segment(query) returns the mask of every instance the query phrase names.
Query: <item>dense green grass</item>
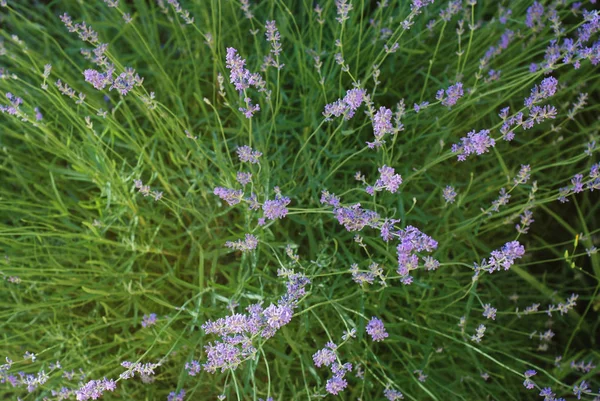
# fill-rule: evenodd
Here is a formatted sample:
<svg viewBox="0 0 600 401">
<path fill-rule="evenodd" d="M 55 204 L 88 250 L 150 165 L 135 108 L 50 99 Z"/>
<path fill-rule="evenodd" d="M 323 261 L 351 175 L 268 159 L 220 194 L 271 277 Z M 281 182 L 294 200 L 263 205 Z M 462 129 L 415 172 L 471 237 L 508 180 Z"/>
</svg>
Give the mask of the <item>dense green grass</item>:
<svg viewBox="0 0 600 401">
<path fill-rule="evenodd" d="M 536 400 L 541 389 L 550 386 L 557 396 L 573 399 L 573 387 L 585 379 L 593 392 L 582 398 L 599 396 L 598 368 L 585 373 L 572 368 L 570 362 L 599 361 L 600 258 L 592 246 L 600 246 L 599 190 L 570 194 L 567 203 L 559 202 L 559 188 L 571 186 L 571 177 L 582 173 L 586 183 L 591 166 L 598 162 L 600 74 L 588 59 L 578 69 L 560 60 L 549 70 L 541 67 L 547 47 L 556 34 L 546 16 L 553 4 L 545 1 L 544 27 L 535 31 L 524 24 L 530 1 L 498 2 L 512 11 L 504 25 L 499 19 L 506 11 L 495 1 L 468 2 L 447 22 L 438 13 L 449 4 L 437 1 L 415 16 L 408 1 L 391 0 L 386 8 L 373 1 L 354 0 L 346 22 L 337 22 L 335 1 L 322 0 L 322 14 L 315 13 L 313 1 L 254 0 L 249 20 L 237 0 L 180 0 L 195 22 L 187 25 L 171 4 L 132 0 L 110 9 L 103 1 L 67 0 L 48 2 L 8 0 L 8 7 L 0 7 L 0 92 L 20 96 L 27 121 L 6 112 L 0 115 L 0 325 L 0 357 L 15 361 L 1 376 L 47 372 L 50 378 L 29 394 L 24 386 L 0 385 L 0 399 L 59 399 L 52 391 L 77 388 L 92 379 L 119 378 L 122 361 L 161 362 L 152 383 L 123 379 L 103 399 L 166 399 L 170 391 L 186 389 L 186 400 L 214 400 L 222 393 L 230 400 L 308 400 L 327 395 L 328 369 L 315 367 L 312 356 L 330 340 L 339 345 L 345 330 L 356 329 L 356 336 L 337 349 L 339 358 L 363 369 L 364 379 L 347 373 L 348 388 L 337 397 L 350 400 L 383 400 L 386 386 L 401 391 L 408 400 Z M 268 306 L 286 292 L 285 281 L 276 274 L 283 266 L 304 274 L 311 280 L 290 321 L 268 340 L 256 338 L 257 355 L 233 370 L 189 376 L 184 367 L 190 360 L 207 361 L 203 347 L 217 338 L 199 326 L 262 300 Z M 403 285 L 397 272 L 397 240 L 384 242 L 375 228 L 360 231 L 363 246 L 336 220 L 331 207 L 318 202 L 324 189 L 339 196 L 344 207 L 358 203 L 383 217 L 399 219 L 396 229 L 414 226 L 439 242 L 432 255 L 441 263 L 435 272 L 417 268 L 412 285 Z M 125 96 L 85 83 L 83 70 L 97 67 L 79 52 L 94 47 L 67 30 L 59 18 L 64 12 L 96 29 L 118 74 L 128 65 L 145 80 Z M 548 75 L 559 79 L 558 91 L 542 103 L 556 106 L 558 115 L 527 130 L 518 128 L 513 142 L 501 140 L 499 110 L 524 111 L 523 100 Z M 241 188 L 235 177 L 240 170 L 254 174 L 245 194 L 256 193 L 260 203 L 274 198 L 276 185 L 291 200 L 288 216 L 259 226 L 260 211 L 249 211 L 244 203 L 232 207 L 213 194 L 214 187 Z M 235 47 L 250 71 L 261 73 L 270 97 L 251 88 L 247 94 L 262 108 L 249 120 L 238 110 L 243 100 L 230 82 L 225 60 L 227 47 Z M 402 98 L 406 106 L 401 133 L 386 136 L 382 149 L 369 149 L 365 143 L 373 141 L 372 113 L 382 106 L 395 110 Z M 525 256 L 509 269 L 473 278 L 474 266 L 504 244 L 517 239 L 526 248 Z M 343 97 L 353 85 L 368 90 L 373 109 L 361 106 L 351 120 L 323 118 L 324 105 Z M 497 143 L 489 152 L 460 162 L 450 148 L 470 131 L 486 129 Z M 379 192 L 372 198 L 354 175 L 358 170 L 372 186 L 382 165 L 392 166 L 404 180 L 397 193 Z M 554 3 L 561 24 L 560 40 L 574 38 L 585 21 L 570 1 Z M 275 20 L 281 36 L 280 68 L 260 68 L 271 47 L 264 35 L 266 20 Z M 372 261 L 382 265 L 386 282 L 363 286 L 352 282 L 351 264 L 365 272 Z M 435 92 L 462 81 L 465 94 L 451 109 L 438 103 Z M 364 329 L 373 315 L 384 321 L 389 338 L 374 343 Z M 244 254 L 224 245 L 241 239 L 249 232 L 259 237 L 258 249 Z M 507 28 L 515 33 L 508 46 L 484 65 L 479 62 L 490 46 L 496 46 Z M 263 153 L 258 164 L 240 163 L 235 149 L 246 144 Z M 54 84 L 59 79 L 87 97 L 79 104 L 61 93 Z M 526 235 L 514 229 L 523 211 L 532 210 L 535 221 Z M 578 293 L 577 305 L 565 314 L 545 310 Z M 158 201 L 140 194 L 133 182 L 139 179 L 164 196 Z M 513 180 L 523 164 L 531 165 L 531 180 L 515 186 Z M 490 212 L 501 187 L 510 192 L 510 203 Z M 523 387 L 524 371 L 535 368 L 535 390 Z M 441 192 L 450 184 L 458 194 L 454 203 L 446 203 Z M 143 329 L 142 317 L 156 312 L 158 324 Z M 587 105 L 570 114 L 581 92 L 588 93 Z M 485 303 L 498 309 L 495 321 L 482 316 Z M 470 341 L 480 323 L 488 327 L 481 342 Z M 417 114 L 411 105 L 424 101 L 432 104 Z M 548 343 L 538 337 L 551 328 L 555 335 Z M 523 315 L 524 308 L 540 303 L 539 312 Z M 285 253 L 288 244 L 300 258 L 296 262 Z M 347 71 L 335 61 L 335 53 L 342 53 Z M 502 71 L 498 80 L 489 80 L 488 70 Z M 408 17 L 414 23 L 409 31 L 400 26 Z M 53 65 L 48 80 L 43 77 L 45 64 Z M 396 43 L 399 50 L 389 54 L 383 49 Z M 155 103 L 148 108 L 149 93 L 156 93 Z M 23 357 L 26 351 L 36 354 L 35 362 Z M 44 116 L 40 122 L 34 118 L 36 106 Z M 122 14 L 129 13 L 134 21 L 124 24 Z M 72 381 L 62 376 L 73 369 Z M 597 7 L 585 1 L 581 9 Z M 50 370 L 57 360 L 63 368 Z M 541 65 L 530 73 L 530 63 Z"/>
</svg>

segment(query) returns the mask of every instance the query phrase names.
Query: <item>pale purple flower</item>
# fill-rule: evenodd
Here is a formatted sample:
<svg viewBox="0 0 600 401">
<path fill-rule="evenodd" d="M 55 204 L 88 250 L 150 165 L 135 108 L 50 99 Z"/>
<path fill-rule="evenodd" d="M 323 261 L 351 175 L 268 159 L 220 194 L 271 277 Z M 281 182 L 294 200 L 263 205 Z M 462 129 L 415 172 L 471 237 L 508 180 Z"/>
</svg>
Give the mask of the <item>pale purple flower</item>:
<svg viewBox="0 0 600 401">
<path fill-rule="evenodd" d="M 154 313 L 152 313 L 148 315 L 144 315 L 143 318 L 141 325 L 145 328 L 150 327 L 155 325 L 157 321 L 157 315 Z"/>
<path fill-rule="evenodd" d="M 252 178 L 252 174 L 248 172 L 237 172 L 236 176 L 236 180 L 242 185 L 246 185 L 250 183 Z"/>
<path fill-rule="evenodd" d="M 464 95 L 463 86 L 462 82 L 457 82 L 456 84 L 452 85 L 445 90 L 445 96 L 443 88 L 437 92 L 436 97 L 437 100 L 441 101 L 442 105 L 449 107 L 455 105 L 458 100 Z"/>
<path fill-rule="evenodd" d="M 194 360 L 191 361 L 185 364 L 185 368 L 190 376 L 194 376 L 198 374 L 201 370 L 201 366 L 198 361 Z"/>
<path fill-rule="evenodd" d="M 267 41 L 271 43 L 271 48 L 270 52 L 277 56 L 281 53 L 280 35 L 278 30 L 276 26 L 276 21 L 272 20 L 273 21 L 266 21 L 266 37 Z M 276 65 L 274 66 L 280 68 Z"/>
<path fill-rule="evenodd" d="M 525 99 L 524 105 L 528 108 L 530 108 L 535 104 L 555 94 L 558 86 L 558 80 L 553 77 L 548 77 L 543 79 L 539 86 L 535 85 L 532 89 L 529 97 Z"/>
<path fill-rule="evenodd" d="M 452 186 L 446 186 L 443 191 L 443 196 L 446 202 L 451 204 L 455 202 L 455 197 L 456 199 L 457 194 L 455 190 Z"/>
<path fill-rule="evenodd" d="M 347 387 L 347 381 L 342 377 L 338 376 L 334 376 L 326 381 L 326 391 L 331 394 L 336 395 Z"/>
<path fill-rule="evenodd" d="M 287 205 L 291 202 L 290 198 L 282 196 L 281 194 L 276 194 L 275 200 L 266 200 L 264 203 L 262 208 L 264 213 L 264 217 L 270 220 L 281 219 L 285 217 L 288 212 Z"/>
<path fill-rule="evenodd" d="M 367 333 L 372 337 L 373 341 L 377 342 L 382 341 L 389 336 L 385 329 L 384 324 L 381 320 L 375 317 L 372 317 L 368 324 L 366 328 Z"/>
<path fill-rule="evenodd" d="M 263 155 L 261 152 L 254 150 L 250 147 L 246 145 L 238 147 L 236 151 L 239 159 L 242 162 L 247 162 L 253 164 L 259 164 L 259 157 Z"/>
<path fill-rule="evenodd" d="M 486 129 L 478 132 L 474 130 L 469 132 L 466 137 L 461 138 L 461 142 L 452 145 L 452 152 L 457 153 L 457 157 L 459 161 L 465 161 L 468 156 L 472 154 L 480 155 L 488 152 L 490 147 L 495 146 L 495 140 L 489 136 L 490 131 Z"/>
<path fill-rule="evenodd" d="M 102 380 L 91 380 L 75 391 L 76 401 L 85 401 L 91 399 L 95 400 L 101 397 L 105 391 L 114 391 L 116 388 L 116 384 L 115 380 L 103 378 Z"/>
<path fill-rule="evenodd" d="M 218 196 L 223 200 L 227 202 L 231 207 L 241 202 L 244 193 L 240 190 L 235 190 L 227 188 L 221 187 L 216 187 L 213 192 L 214 194 Z"/>
<path fill-rule="evenodd" d="M 486 304 L 482 307 L 484 308 L 483 315 L 485 318 L 495 320 L 497 309 L 493 307 L 489 304 Z"/>
<path fill-rule="evenodd" d="M 317 351 L 313 356 L 313 360 L 316 367 L 329 366 L 335 362 L 336 360 L 335 348 L 331 347 L 326 347 Z"/>
<path fill-rule="evenodd" d="M 399 391 L 393 389 L 389 389 L 389 388 L 384 390 L 384 396 L 390 401 L 395 401 L 404 399 L 404 398 L 403 394 Z"/>
<path fill-rule="evenodd" d="M 392 193 L 396 193 L 399 187 L 402 183 L 402 179 L 400 175 L 395 173 L 394 168 L 384 165 L 378 169 L 380 174 L 380 178 L 376 181 L 374 190 L 377 191 L 384 189 Z"/>
<path fill-rule="evenodd" d="M 537 374 L 538 373 L 534 370 L 528 370 L 524 372 L 525 380 L 523 383 L 524 387 L 528 389 L 532 389 L 535 387 L 535 383 L 530 379 L 531 377 Z"/>
<path fill-rule="evenodd" d="M 186 393 L 184 389 L 183 389 L 178 393 L 177 393 L 174 391 L 169 393 L 167 400 L 168 401 L 184 401 L 184 398 Z"/>
<path fill-rule="evenodd" d="M 544 26 L 544 23 L 542 19 L 544 13 L 544 9 L 543 5 L 536 1 L 527 9 L 525 25 L 530 28 L 531 28 L 535 31 L 541 30 Z"/>
<path fill-rule="evenodd" d="M 228 240 L 225 244 L 226 247 L 243 252 L 248 252 L 252 250 L 256 249 L 257 245 L 258 245 L 258 241 L 257 237 L 251 234 L 246 234 L 244 240 L 238 240 L 234 242 Z"/>
</svg>

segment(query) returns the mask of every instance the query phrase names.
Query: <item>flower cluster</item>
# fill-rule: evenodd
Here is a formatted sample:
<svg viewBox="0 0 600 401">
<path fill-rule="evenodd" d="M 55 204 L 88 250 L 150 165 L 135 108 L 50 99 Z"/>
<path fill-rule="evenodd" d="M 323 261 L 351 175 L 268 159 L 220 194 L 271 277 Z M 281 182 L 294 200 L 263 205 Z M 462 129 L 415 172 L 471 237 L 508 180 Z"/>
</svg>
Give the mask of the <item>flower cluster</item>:
<svg viewBox="0 0 600 401">
<path fill-rule="evenodd" d="M 212 321 L 205 322 L 202 327 L 206 334 L 217 334 L 220 339 L 206 345 L 205 349 L 207 356 L 207 361 L 202 365 L 205 372 L 214 373 L 219 369 L 223 372 L 229 369 L 235 369 L 244 361 L 256 355 L 257 349 L 252 342 L 257 338 L 267 339 L 273 337 L 280 328 L 290 322 L 298 302 L 306 292 L 305 288 L 311 281 L 302 274 L 295 273 L 291 270 L 282 269 L 278 271 L 278 275 L 287 278 L 287 292 L 278 300 L 277 304 L 272 304 L 265 308 L 262 307 L 262 302 L 250 305 L 246 310 L 247 314 L 235 314 Z M 186 365 L 189 375 L 196 375 L 200 369 L 198 361 L 192 361 Z"/>
<path fill-rule="evenodd" d="M 324 366 L 329 367 L 333 375 L 333 376 L 326 381 L 326 391 L 331 394 L 336 395 L 338 394 L 346 388 L 348 384 L 344 376 L 353 369 L 352 364 L 348 363 L 342 364 L 338 362 L 337 352 L 338 346 L 332 342 L 328 342 L 323 349 L 318 350 L 313 356 L 313 360 L 316 367 L 320 367 Z"/>
<path fill-rule="evenodd" d="M 501 270 L 500 268 L 507 270 L 514 264 L 516 259 L 520 259 L 525 253 L 525 248 L 517 241 L 512 241 L 505 244 L 501 249 L 491 252 L 491 256 L 486 262 L 485 258 L 481 263 L 481 265 L 475 264 L 475 277 L 477 277 L 481 271 L 486 271 L 490 273 Z"/>
<path fill-rule="evenodd" d="M 382 341 L 389 336 L 389 335 L 385 329 L 384 324 L 381 320 L 373 316 L 366 327 L 366 330 L 373 340 L 374 341 L 378 342 Z"/>
<path fill-rule="evenodd" d="M 152 196 L 156 202 L 163 198 L 163 192 L 154 190 L 153 192 L 150 187 L 151 186 L 145 185 L 144 185 L 142 180 L 137 179 L 133 181 L 136 189 L 137 188 L 140 193 L 145 197 Z"/>
<path fill-rule="evenodd" d="M 155 325 L 157 321 L 157 314 L 155 313 L 151 313 L 148 315 L 144 315 L 142 321 L 141 325 L 145 328 L 150 327 Z"/>
<path fill-rule="evenodd" d="M 457 84 L 452 85 L 445 90 L 441 89 L 437 92 L 436 97 L 437 100 L 441 101 L 442 105 L 446 106 L 450 108 L 457 103 L 457 101 L 464 95 L 463 88 L 463 84 L 460 82 L 455 83 Z"/>
<path fill-rule="evenodd" d="M 102 380 L 91 380 L 75 391 L 77 401 L 85 401 L 90 399 L 94 400 L 100 398 L 105 391 L 114 391 L 116 388 L 116 384 L 115 380 L 103 378 Z"/>
<path fill-rule="evenodd" d="M 225 244 L 226 247 L 243 252 L 248 252 L 252 250 L 256 249 L 257 245 L 258 245 L 258 241 L 257 237 L 251 234 L 246 234 L 244 240 L 238 240 L 234 242 L 228 240 Z"/>
<path fill-rule="evenodd" d="M 530 378 L 537 374 L 538 373 L 534 370 L 528 370 L 524 372 L 525 381 L 523 382 L 523 386 L 528 389 L 533 389 L 535 386 L 535 384 Z"/>
<path fill-rule="evenodd" d="M 330 121 L 332 116 L 338 117 L 343 115 L 345 120 L 350 120 L 354 115 L 356 111 L 366 100 L 366 90 L 358 88 L 353 88 L 355 89 L 348 90 L 343 99 L 339 99 L 336 101 L 325 106 L 323 114 L 326 120 Z"/>
<path fill-rule="evenodd" d="M 281 194 L 277 186 L 275 189 L 276 195 L 274 200 L 266 200 L 263 205 L 264 217 L 270 220 L 281 219 L 285 217 L 288 212 L 287 205 L 291 202 L 290 198 L 281 195 Z"/>
<path fill-rule="evenodd" d="M 243 96 L 243 100 L 245 103 L 245 107 L 240 107 L 239 110 L 243 112 L 246 118 L 251 118 L 261 107 L 257 104 L 252 104 L 250 98 L 246 94 L 246 90 L 252 87 L 256 88 L 260 93 L 266 91 L 265 87 L 266 83 L 262 78 L 259 73 L 252 73 L 247 69 L 245 68 L 246 60 L 241 58 L 235 48 L 227 47 L 226 66 L 230 71 L 230 83 L 234 84 L 235 89 Z"/>
<path fill-rule="evenodd" d="M 397 232 L 400 242 L 397 247 L 398 259 L 398 267 L 397 272 L 401 277 L 402 283 L 406 285 L 411 284 L 413 279 L 410 275 L 410 271 L 417 269 L 418 265 L 418 259 L 417 252 L 431 252 L 437 248 L 438 244 L 433 238 L 425 234 L 415 227 L 411 226 L 408 226 L 404 229 L 402 229 Z"/>
<path fill-rule="evenodd" d="M 466 137 L 461 138 L 460 144 L 452 144 L 452 152 L 458 154 L 457 157 L 459 161 L 465 161 L 469 155 L 474 154 L 480 155 L 488 152 L 490 148 L 495 146 L 495 140 L 489 136 L 490 132 L 487 128 L 476 133 L 475 130 L 469 132 Z"/>
<path fill-rule="evenodd" d="M 385 189 L 386 190 L 391 193 L 396 193 L 399 187 L 402 182 L 402 178 L 399 174 L 395 174 L 395 169 L 391 167 L 384 165 L 378 169 L 380 174 L 380 178 L 376 182 L 374 186 L 368 186 L 366 189 L 367 193 L 373 196 L 377 192 Z"/>
<path fill-rule="evenodd" d="M 126 380 L 134 377 L 136 373 L 139 375 L 144 383 L 152 382 L 152 376 L 154 376 L 155 372 L 154 370 L 162 364 L 158 363 L 145 363 L 124 361 L 120 365 L 127 370 L 120 374 L 120 379 Z"/>
<path fill-rule="evenodd" d="M 244 145 L 245 146 L 238 147 L 236 151 L 238 157 L 241 162 L 247 162 L 252 164 L 256 164 L 260 163 L 258 159 L 262 156 L 262 153 L 258 151 L 251 148 L 250 146 Z"/>
</svg>

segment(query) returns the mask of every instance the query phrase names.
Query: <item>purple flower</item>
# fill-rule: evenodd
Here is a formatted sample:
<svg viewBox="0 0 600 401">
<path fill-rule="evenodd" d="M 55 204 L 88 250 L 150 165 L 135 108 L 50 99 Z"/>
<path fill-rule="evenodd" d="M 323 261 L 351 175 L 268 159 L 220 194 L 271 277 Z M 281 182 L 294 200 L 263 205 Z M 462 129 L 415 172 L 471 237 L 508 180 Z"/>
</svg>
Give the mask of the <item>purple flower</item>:
<svg viewBox="0 0 600 401">
<path fill-rule="evenodd" d="M 84 70 L 84 75 L 85 81 L 91 83 L 94 87 L 96 89 L 100 90 L 105 89 L 106 85 L 111 84 L 112 81 L 110 76 L 105 73 L 101 73 L 95 70 L 91 69 Z"/>
<path fill-rule="evenodd" d="M 75 391 L 77 401 L 85 401 L 91 399 L 97 399 L 101 397 L 105 391 L 114 391 L 116 388 L 116 384 L 115 380 L 103 378 L 102 380 L 91 380 Z"/>
<path fill-rule="evenodd" d="M 198 361 L 194 360 L 193 360 L 188 363 L 185 364 L 185 368 L 190 376 L 194 376 L 198 374 L 201 370 L 201 366 Z"/>
<path fill-rule="evenodd" d="M 379 220 L 379 216 L 376 212 L 365 209 L 362 209 L 360 204 L 356 204 L 348 207 L 338 207 L 334 209 L 334 214 L 340 224 L 341 224 L 345 227 L 347 231 L 360 231 L 366 226 L 375 227 L 378 220 Z"/>
<path fill-rule="evenodd" d="M 531 170 L 530 165 L 521 165 L 520 171 L 517 175 L 514 180 L 515 185 L 524 184 L 529 180 Z"/>
<path fill-rule="evenodd" d="M 524 387 L 528 389 L 532 389 L 535 387 L 535 383 L 530 379 L 531 377 L 537 374 L 538 373 L 534 370 L 528 370 L 524 372 L 525 379 L 523 383 Z"/>
<path fill-rule="evenodd" d="M 524 105 L 528 108 L 530 108 L 535 104 L 555 94 L 557 89 L 558 84 L 558 80 L 553 77 L 548 77 L 543 79 L 539 86 L 535 85 L 532 89 L 529 97 L 525 99 Z"/>
<path fill-rule="evenodd" d="M 246 145 L 245 146 L 239 147 L 238 147 L 236 151 L 238 155 L 239 160 L 242 162 L 248 162 L 252 164 L 258 164 L 259 162 L 258 158 L 263 155 L 262 154 L 262 153 L 258 151 L 254 150 L 250 147 Z"/>
<path fill-rule="evenodd" d="M 152 313 L 148 315 L 144 315 L 143 318 L 141 325 L 145 328 L 150 327 L 155 325 L 157 321 L 157 315 L 154 313 Z"/>
<path fill-rule="evenodd" d="M 577 396 L 577 399 L 581 399 L 582 392 L 583 394 L 587 393 L 591 392 L 591 391 L 588 385 L 584 379 L 579 385 L 575 385 L 573 388 L 573 394 Z"/>
<path fill-rule="evenodd" d="M 338 197 L 334 194 L 332 194 L 325 190 L 323 190 L 321 196 L 320 203 L 330 205 L 334 207 L 339 207 L 340 205 L 340 198 Z"/>
<path fill-rule="evenodd" d="M 389 388 L 384 390 L 384 396 L 390 401 L 395 401 L 404 399 L 403 394 L 397 390 L 391 389 L 390 390 Z"/>
<path fill-rule="evenodd" d="M 246 185 L 250 183 L 252 178 L 252 174 L 248 172 L 237 172 L 236 176 L 236 180 L 242 185 Z"/>
<path fill-rule="evenodd" d="M 248 252 L 252 250 L 256 249 L 257 245 L 258 245 L 258 241 L 257 237 L 251 234 L 246 234 L 244 240 L 238 240 L 234 242 L 228 240 L 225 244 L 226 247 L 230 248 L 244 252 Z"/>
<path fill-rule="evenodd" d="M 383 322 L 379 319 L 375 317 L 372 317 L 368 324 L 366 328 L 367 333 L 372 337 L 373 341 L 377 342 L 382 341 L 389 336 L 385 329 Z"/>
<path fill-rule="evenodd" d="M 402 178 L 399 174 L 395 174 L 394 168 L 384 165 L 378 169 L 380 174 L 380 178 L 376 181 L 374 190 L 377 191 L 384 189 L 392 193 L 396 193 L 399 187 L 402 182 Z"/>
<path fill-rule="evenodd" d="M 333 349 L 328 349 L 327 347 L 317 351 L 313 356 L 313 360 L 316 367 L 326 366 L 330 366 L 332 364 L 336 361 L 336 355 Z"/>
<path fill-rule="evenodd" d="M 463 88 L 463 84 L 460 82 L 455 83 L 457 84 L 452 85 L 445 90 L 445 96 L 444 95 L 444 90 L 441 89 L 437 92 L 436 97 L 437 100 L 441 101 L 442 105 L 446 106 L 450 108 L 464 95 Z"/>
<path fill-rule="evenodd" d="M 386 134 L 393 132 L 393 126 L 391 122 L 392 116 L 392 111 L 382 106 L 378 110 L 373 117 L 373 127 L 375 139 L 375 142 L 371 143 L 367 143 L 371 149 L 372 148 L 379 147 L 384 143 L 383 138 Z"/>
<path fill-rule="evenodd" d="M 328 393 L 335 395 L 344 390 L 347 386 L 347 381 L 342 377 L 338 376 L 334 376 L 326 381 L 326 389 Z"/>
<path fill-rule="evenodd" d="M 293 314 L 293 310 L 290 306 L 285 304 L 276 306 L 272 304 L 264 310 L 263 314 L 266 320 L 267 325 L 272 329 L 277 330 L 291 321 Z"/>
<path fill-rule="evenodd" d="M 483 315 L 485 317 L 488 319 L 490 319 L 495 320 L 497 309 L 493 307 L 489 304 L 486 304 L 482 307 L 484 308 Z"/>
<path fill-rule="evenodd" d="M 286 206 L 291 202 L 290 198 L 282 196 L 281 194 L 276 194 L 275 200 L 266 200 L 263 205 L 264 216 L 269 219 L 272 220 L 284 218 L 287 214 L 288 210 Z"/>
<path fill-rule="evenodd" d="M 447 204 L 448 203 L 454 203 L 456 198 L 457 194 L 455 190 L 452 186 L 446 186 L 446 187 L 443 191 L 443 196 Z"/>
<path fill-rule="evenodd" d="M 213 192 L 216 195 L 220 198 L 225 201 L 231 206 L 233 206 L 241 202 L 244 193 L 240 190 L 235 190 L 227 188 L 221 187 L 216 187 Z"/>
<path fill-rule="evenodd" d="M 527 27 L 531 28 L 535 31 L 541 30 L 544 26 L 542 19 L 544 13 L 544 9 L 543 5 L 536 1 L 534 4 L 527 9 L 526 19 L 525 23 Z"/>
<path fill-rule="evenodd" d="M 273 21 L 267 21 L 265 26 L 266 30 L 266 37 L 267 41 L 271 43 L 272 48 L 270 52 L 277 56 L 281 53 L 280 35 L 277 29 L 276 25 L 276 21 L 272 20 Z M 280 67 L 276 65 L 273 66 L 280 68 L 284 66 Z"/>
<path fill-rule="evenodd" d="M 338 117 L 344 115 L 344 120 L 349 120 L 354 116 L 355 112 L 362 104 L 365 100 L 366 96 L 366 90 L 358 88 L 353 88 L 355 89 L 348 90 L 344 98 L 326 105 L 323 114 L 327 120 L 331 120 L 332 116 Z"/>
<path fill-rule="evenodd" d="M 581 174 L 576 174 L 571 180 L 571 182 L 573 186 L 572 191 L 573 189 L 573 193 L 577 193 L 582 192 L 584 188 L 583 185 L 582 178 L 583 180 L 583 175 Z"/>
<path fill-rule="evenodd" d="M 489 136 L 490 131 L 486 129 L 487 130 L 482 130 L 477 133 L 474 130 L 468 133 L 466 137 L 461 138 L 461 143 L 452 145 L 452 152 L 459 153 L 457 157 L 459 161 L 465 161 L 468 156 L 472 154 L 480 155 L 489 151 L 489 148 L 495 146 L 495 140 Z"/>
<path fill-rule="evenodd" d="M 170 392 L 170 393 L 168 396 L 167 401 L 184 401 L 185 393 L 186 393 L 184 389 L 183 389 L 178 393 L 174 392 Z"/>
</svg>

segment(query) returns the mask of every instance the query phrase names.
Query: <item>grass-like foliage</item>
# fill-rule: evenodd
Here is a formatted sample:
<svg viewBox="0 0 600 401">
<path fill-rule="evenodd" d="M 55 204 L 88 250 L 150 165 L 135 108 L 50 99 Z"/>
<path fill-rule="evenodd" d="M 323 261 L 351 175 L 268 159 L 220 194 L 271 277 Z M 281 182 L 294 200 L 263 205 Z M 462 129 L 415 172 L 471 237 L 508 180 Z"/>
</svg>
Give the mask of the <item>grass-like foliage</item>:
<svg viewBox="0 0 600 401">
<path fill-rule="evenodd" d="M 0 0 L 0 400 L 317 400 L 599 400 L 600 264 L 600 109 L 599 105 L 600 15 L 596 1 L 372 0 Z"/>
</svg>

